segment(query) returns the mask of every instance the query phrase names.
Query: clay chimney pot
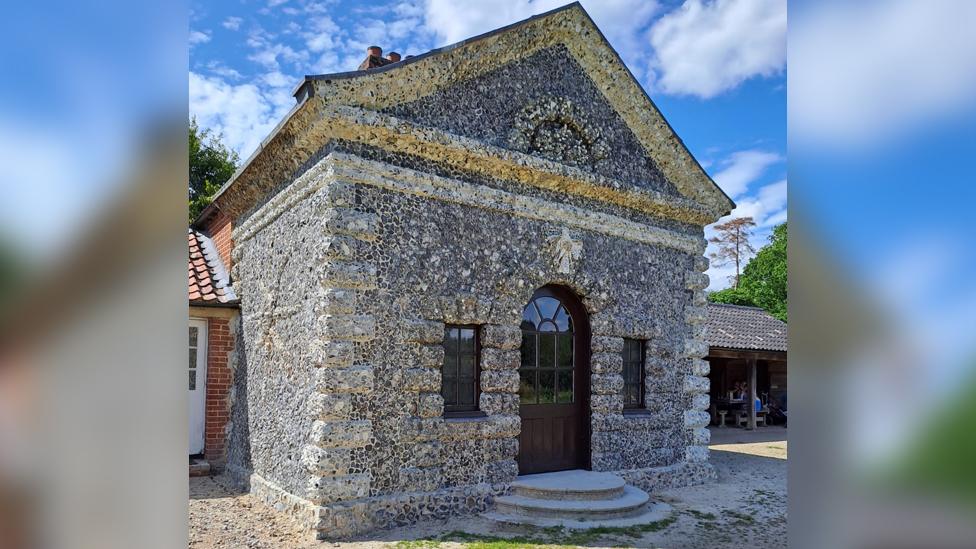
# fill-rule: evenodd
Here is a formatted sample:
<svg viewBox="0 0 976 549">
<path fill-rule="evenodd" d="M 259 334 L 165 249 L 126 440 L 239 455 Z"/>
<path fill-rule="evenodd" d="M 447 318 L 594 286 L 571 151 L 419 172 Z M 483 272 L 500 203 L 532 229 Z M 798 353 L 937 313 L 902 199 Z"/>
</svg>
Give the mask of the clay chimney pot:
<svg viewBox="0 0 976 549">
<path fill-rule="evenodd" d="M 401 60 L 401 56 L 399 53 L 395 52 L 389 52 L 387 55 L 387 59 L 391 61 L 392 62 L 397 62 Z"/>
<path fill-rule="evenodd" d="M 367 53 L 369 56 L 382 57 L 382 48 L 381 48 L 377 46 L 371 46 L 367 48 Z"/>
</svg>

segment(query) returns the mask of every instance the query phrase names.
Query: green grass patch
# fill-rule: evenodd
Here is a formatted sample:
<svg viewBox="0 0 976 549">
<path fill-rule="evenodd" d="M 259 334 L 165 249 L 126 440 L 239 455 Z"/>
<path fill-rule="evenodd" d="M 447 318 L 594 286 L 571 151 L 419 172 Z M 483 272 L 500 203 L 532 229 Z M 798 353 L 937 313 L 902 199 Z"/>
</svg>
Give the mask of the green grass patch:
<svg viewBox="0 0 976 549">
<path fill-rule="evenodd" d="M 442 542 L 437 540 L 421 539 L 422 540 L 402 541 L 397 542 L 395 546 L 398 549 L 434 549 L 440 546 Z"/>
<path fill-rule="evenodd" d="M 435 543 L 448 541 L 462 543 L 468 549 L 530 549 L 547 548 L 552 549 L 587 545 L 608 537 L 619 537 L 640 538 L 646 533 L 660 531 L 670 526 L 678 519 L 674 515 L 665 519 L 651 523 L 626 527 L 599 527 L 583 530 L 565 529 L 561 527 L 540 528 L 527 535 L 508 537 L 495 536 L 455 531 L 443 534 Z M 402 549 L 426 549 L 433 546 L 407 546 Z"/>
<path fill-rule="evenodd" d="M 714 520 L 717 518 L 715 514 L 708 512 L 702 512 L 697 510 L 691 509 L 683 511 L 690 515 L 699 520 L 710 521 Z"/>
<path fill-rule="evenodd" d="M 733 510 L 725 510 L 724 514 L 735 521 L 734 525 L 738 526 L 751 525 L 755 523 L 755 518 L 751 515 L 743 513 Z"/>
</svg>

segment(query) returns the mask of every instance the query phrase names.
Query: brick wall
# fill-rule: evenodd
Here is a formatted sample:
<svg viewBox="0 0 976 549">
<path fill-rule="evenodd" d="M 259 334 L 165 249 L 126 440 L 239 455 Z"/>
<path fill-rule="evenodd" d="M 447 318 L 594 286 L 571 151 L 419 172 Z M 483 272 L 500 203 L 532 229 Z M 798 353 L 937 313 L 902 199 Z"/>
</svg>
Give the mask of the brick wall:
<svg viewBox="0 0 976 549">
<path fill-rule="evenodd" d="M 230 319 L 210 317 L 208 323 L 207 386 L 205 432 L 205 457 L 211 464 L 218 466 L 224 462 L 226 455 L 226 427 L 229 417 L 228 397 L 232 381 L 231 370 L 228 360 L 234 343 L 230 327 Z"/>
<path fill-rule="evenodd" d="M 218 212 L 208 220 L 205 230 L 211 237 L 218 251 L 222 262 L 229 272 L 232 267 L 231 252 L 233 245 L 231 233 L 232 229 L 231 218 L 222 212 Z"/>
</svg>

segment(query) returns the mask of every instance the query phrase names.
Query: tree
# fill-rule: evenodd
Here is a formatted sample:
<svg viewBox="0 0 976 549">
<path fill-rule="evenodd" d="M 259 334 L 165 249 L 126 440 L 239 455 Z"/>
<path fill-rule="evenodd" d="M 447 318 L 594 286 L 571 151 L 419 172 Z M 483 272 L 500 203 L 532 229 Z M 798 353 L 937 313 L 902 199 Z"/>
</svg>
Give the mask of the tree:
<svg viewBox="0 0 976 549">
<path fill-rule="evenodd" d="M 711 302 L 720 303 L 749 306 L 756 306 L 750 295 L 745 292 L 740 288 L 727 288 L 725 289 L 716 291 L 709 294 L 708 297 Z"/>
<path fill-rule="evenodd" d="M 740 287 L 752 300 L 756 306 L 761 307 L 774 316 L 785 322 L 787 317 L 787 222 L 775 227 L 770 237 L 770 243 L 762 248 L 746 266 L 743 272 Z"/>
<path fill-rule="evenodd" d="M 236 172 L 238 161 L 237 153 L 227 148 L 221 141 L 221 137 L 212 135 L 210 130 L 200 130 L 195 119 L 189 121 L 189 201 L 188 205 L 190 222 L 194 221 L 211 201 L 218 190 Z"/>
<path fill-rule="evenodd" d="M 711 302 L 753 306 L 761 307 L 775 317 L 785 322 L 787 321 L 787 222 L 775 227 L 770 237 L 770 242 L 758 251 L 745 267 L 741 275 L 739 286 L 710 293 L 708 298 Z"/>
<path fill-rule="evenodd" d="M 743 217 L 741 218 L 734 218 L 726 222 L 715 225 L 716 235 L 709 239 L 709 242 L 717 245 L 717 250 L 709 254 L 715 266 L 724 266 L 732 262 L 735 266 L 735 273 L 733 279 L 733 288 L 738 288 L 741 274 L 741 267 L 746 255 L 755 251 L 749 241 L 751 234 L 751 227 L 756 226 L 752 217 Z"/>
</svg>

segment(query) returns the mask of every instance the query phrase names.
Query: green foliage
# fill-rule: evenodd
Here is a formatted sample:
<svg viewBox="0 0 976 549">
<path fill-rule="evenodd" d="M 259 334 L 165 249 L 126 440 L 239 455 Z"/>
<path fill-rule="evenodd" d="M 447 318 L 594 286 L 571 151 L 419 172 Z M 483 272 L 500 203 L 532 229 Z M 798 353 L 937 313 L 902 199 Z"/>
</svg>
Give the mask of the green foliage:
<svg viewBox="0 0 976 549">
<path fill-rule="evenodd" d="M 786 322 L 787 316 L 787 222 L 774 228 L 769 244 L 760 249 L 745 267 L 740 278 L 738 288 L 731 288 L 711 293 L 708 297 L 711 302 L 761 307 L 775 317 Z"/>
<path fill-rule="evenodd" d="M 784 223 L 774 228 L 769 244 L 761 249 L 756 255 L 745 267 L 740 283 L 740 288 L 751 298 L 755 305 L 764 309 L 775 317 L 785 322 L 787 321 L 787 224 Z"/>
<path fill-rule="evenodd" d="M 944 398 L 938 408 L 928 415 L 925 422 L 916 429 L 916 436 L 903 453 L 897 456 L 874 480 L 882 490 L 887 489 L 893 497 L 905 497 L 941 500 L 949 504 L 961 504 L 968 510 L 976 509 L 976 478 L 971 471 L 976 459 L 976 438 L 973 434 L 971 422 L 976 413 L 976 377 L 970 374 L 957 380 L 955 392 Z"/>
<path fill-rule="evenodd" d="M 189 221 L 192 222 L 212 200 L 215 194 L 237 169 L 238 159 L 237 153 L 227 148 L 221 141 L 220 136 L 215 136 L 208 130 L 200 130 L 195 120 L 191 118 L 188 131 L 189 145 Z"/>
<path fill-rule="evenodd" d="M 708 295 L 709 301 L 716 303 L 722 303 L 738 305 L 752 306 L 756 306 L 751 297 L 741 288 L 729 288 L 713 292 Z"/>
</svg>

